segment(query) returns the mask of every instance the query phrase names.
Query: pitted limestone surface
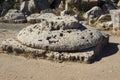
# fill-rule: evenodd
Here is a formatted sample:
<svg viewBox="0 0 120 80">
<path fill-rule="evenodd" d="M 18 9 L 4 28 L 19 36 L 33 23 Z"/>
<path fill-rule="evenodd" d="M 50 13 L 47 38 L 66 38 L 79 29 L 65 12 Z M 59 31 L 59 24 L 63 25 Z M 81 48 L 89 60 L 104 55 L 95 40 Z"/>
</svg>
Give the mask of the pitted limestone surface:
<svg viewBox="0 0 120 80">
<path fill-rule="evenodd" d="M 53 51 L 80 51 L 80 50 L 96 46 L 96 45 L 102 41 L 103 37 L 102 33 L 101 33 L 97 30 L 91 28 L 87 28 L 83 30 L 78 29 L 74 29 L 60 30 L 56 30 L 50 31 L 46 29 L 47 30 L 42 30 L 41 27 L 38 27 L 35 25 L 28 27 L 24 29 L 21 31 L 20 32 L 17 37 L 19 41 L 25 45 L 26 45 L 33 48 L 47 50 L 45 49 L 49 49 Z M 80 27 L 82 27 L 81 25 Z"/>
<path fill-rule="evenodd" d="M 21 44 L 20 42 L 15 39 L 10 38 L 8 39 L 3 41 L 1 45 L 1 46 L 4 52 L 5 51 L 11 52 L 22 53 L 26 53 L 24 52 L 29 53 L 37 53 L 42 54 L 46 51 L 44 50 L 31 48 Z"/>
<path fill-rule="evenodd" d="M 71 27 L 74 28 L 78 28 L 80 24 L 79 23 L 77 19 L 73 16 L 56 16 L 55 14 L 51 13 L 47 13 L 43 14 L 39 15 L 41 14 L 32 14 L 32 15 L 27 17 L 27 21 L 31 23 L 37 23 L 45 21 L 49 23 L 47 24 L 49 24 L 55 27 L 57 26 L 62 27 L 67 27 L 65 28 L 69 27 L 67 28 Z"/>
<path fill-rule="evenodd" d="M 78 22 L 75 18 L 66 16 L 63 18 L 62 16 L 59 20 L 56 20 L 56 18 L 58 19 L 58 15 L 57 17 L 50 18 L 52 19 L 46 17 L 46 20 L 44 17 L 44 20 L 39 23 L 32 25 L 29 26 L 20 31 L 16 39 L 8 39 L 4 41 L 3 41 L 1 46 L 3 51 L 13 52 L 20 53 L 31 53 L 39 55 L 41 57 L 43 57 L 54 60 L 66 60 L 75 61 L 73 60 L 87 62 L 91 59 L 95 58 L 95 56 L 100 54 L 105 45 L 108 43 L 109 37 L 103 34 L 99 31 L 95 29 L 88 26 L 83 25 Z M 64 18 L 66 17 L 69 19 L 66 19 Z M 61 19 L 62 18 L 64 19 Z"/>
<path fill-rule="evenodd" d="M 8 39 L 4 41 L 3 41 L 1 45 L 2 45 L 2 50 L 5 51 L 19 53 L 31 53 L 35 55 L 33 56 L 37 56 L 45 58 L 50 60 L 59 61 L 71 61 L 84 62 L 88 63 L 90 59 L 92 59 L 94 56 L 94 52 L 93 51 L 81 52 L 68 52 L 70 53 L 66 52 L 62 52 L 48 51 L 40 49 L 36 49 L 28 47 L 24 45 L 23 45 L 16 40 L 11 38 L 9 39 Z"/>
</svg>

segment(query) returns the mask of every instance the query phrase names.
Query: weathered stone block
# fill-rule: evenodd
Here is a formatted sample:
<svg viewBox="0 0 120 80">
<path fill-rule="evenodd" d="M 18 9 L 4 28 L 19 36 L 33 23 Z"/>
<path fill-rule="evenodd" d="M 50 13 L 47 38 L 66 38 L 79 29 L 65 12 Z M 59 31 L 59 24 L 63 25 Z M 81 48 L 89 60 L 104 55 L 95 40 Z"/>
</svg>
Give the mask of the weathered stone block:
<svg viewBox="0 0 120 80">
<path fill-rule="evenodd" d="M 118 9 L 116 10 L 110 10 L 110 12 L 113 24 L 113 30 L 120 30 L 120 10 Z"/>
</svg>

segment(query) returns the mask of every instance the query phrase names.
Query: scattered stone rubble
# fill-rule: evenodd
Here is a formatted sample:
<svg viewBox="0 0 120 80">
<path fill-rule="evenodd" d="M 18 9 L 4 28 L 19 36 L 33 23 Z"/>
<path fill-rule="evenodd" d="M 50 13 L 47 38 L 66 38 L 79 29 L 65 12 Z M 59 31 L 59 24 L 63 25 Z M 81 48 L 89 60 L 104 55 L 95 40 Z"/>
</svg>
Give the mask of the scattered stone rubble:
<svg viewBox="0 0 120 80">
<path fill-rule="evenodd" d="M 9 10 L 7 14 L 4 16 L 0 18 L 0 21 L 3 22 L 17 22 L 15 23 L 23 22 L 34 23 L 38 23 L 44 20 L 46 20 L 50 18 L 51 19 L 57 20 L 55 19 L 60 18 L 64 18 L 65 20 L 65 16 L 69 16 L 74 14 L 70 11 L 73 11 L 74 12 L 74 8 L 77 10 L 77 6 L 70 10 L 70 5 L 74 4 L 74 6 L 79 4 L 80 4 L 80 0 L 74 0 L 76 1 L 72 0 L 45 0 L 42 2 L 39 0 L 29 0 L 27 1 L 23 1 L 21 5 L 20 10 Z M 83 15 L 84 19 L 83 20 L 80 16 L 80 12 L 76 13 L 75 13 L 74 17 L 79 21 L 84 20 L 85 23 L 87 23 L 87 25 L 92 25 L 97 23 L 96 27 L 97 26 L 98 26 L 103 29 L 111 29 L 111 26 L 113 29 L 113 22 L 111 18 L 111 16 L 109 12 L 106 13 L 103 9 L 103 7 L 94 6 L 93 8 L 89 10 Z M 62 8 L 64 9 L 61 9 L 60 14 L 59 11 L 55 10 L 56 7 L 58 10 L 60 6 Z M 54 6 L 55 8 L 53 8 Z M 56 15 L 57 13 L 57 17 Z"/>
<path fill-rule="evenodd" d="M 27 17 L 27 21 L 30 23 L 38 23 L 42 21 L 53 22 L 53 21 L 56 22 L 57 21 L 63 23 L 63 20 L 67 22 L 68 21 L 68 22 L 71 21 L 71 22 L 74 21 L 78 22 L 77 17 L 75 16 L 56 16 L 55 14 L 51 13 L 45 13 L 43 14 L 33 14 Z M 71 20 L 68 20 L 69 18 Z"/>
<path fill-rule="evenodd" d="M 7 14 L 3 17 L 2 17 L 0 21 L 5 22 L 9 22 L 22 23 L 26 22 L 26 18 L 23 13 L 15 9 L 10 9 L 12 10 L 9 10 Z"/>
<path fill-rule="evenodd" d="M 97 22 L 97 26 L 102 29 L 107 30 L 112 30 L 113 26 L 113 21 L 112 23 L 111 15 L 109 14 L 103 14 L 105 15 L 101 15 L 98 19 Z"/>
<path fill-rule="evenodd" d="M 120 30 L 120 10 L 119 9 L 117 10 L 112 10 L 110 11 L 111 17 L 113 24 L 113 30 L 117 30 L 115 31 Z"/>
<path fill-rule="evenodd" d="M 86 20 L 88 25 L 95 25 L 95 27 L 96 27 L 103 30 L 109 30 L 113 29 L 113 22 L 111 17 L 113 14 L 103 12 L 105 11 L 100 8 L 101 7 L 96 6 L 94 7 L 85 13 L 84 14 L 83 16 Z M 117 13 L 119 10 L 119 8 L 116 12 L 116 15 Z M 114 15 L 113 18 L 115 17 Z M 112 11 L 111 9 L 110 11 Z M 113 10 L 113 12 L 114 12 L 114 11 Z M 114 20 L 115 20 L 115 19 L 114 18 Z M 117 22 L 117 21 L 116 20 L 116 22 Z M 115 22 L 114 21 L 114 23 L 115 23 Z M 118 21 L 118 23 L 119 23 L 119 22 Z"/>
<path fill-rule="evenodd" d="M 85 13 L 84 16 L 85 19 L 90 19 L 99 18 L 102 14 L 103 13 L 101 8 L 97 6 L 94 7 Z"/>
<path fill-rule="evenodd" d="M 48 59 L 56 61 L 72 61 L 85 62 L 87 63 L 94 59 L 101 54 L 103 53 L 101 52 L 108 43 L 109 41 L 109 36 L 104 34 L 97 30 L 88 26 L 80 24 L 74 17 L 70 16 L 65 16 L 63 17 L 59 16 L 55 16 L 51 18 L 49 17 L 43 18 L 45 19 L 36 24 L 28 26 L 28 27 L 21 30 L 16 38 L 17 39 L 8 39 L 3 41 L 1 45 L 3 51 L 21 53 L 26 53 L 24 54 L 31 53 L 40 57 L 45 57 L 43 58 Z M 51 13 L 46 13 L 49 14 Z"/>
</svg>

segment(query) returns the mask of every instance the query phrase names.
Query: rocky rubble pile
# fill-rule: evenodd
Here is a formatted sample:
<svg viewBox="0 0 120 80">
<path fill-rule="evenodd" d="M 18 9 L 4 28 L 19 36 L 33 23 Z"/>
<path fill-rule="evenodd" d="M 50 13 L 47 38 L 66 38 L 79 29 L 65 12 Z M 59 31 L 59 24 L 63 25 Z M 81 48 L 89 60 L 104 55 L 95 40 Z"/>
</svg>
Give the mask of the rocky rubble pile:
<svg viewBox="0 0 120 80">
<path fill-rule="evenodd" d="M 5 16 L 0 18 L 0 21 L 3 22 L 11 22 L 18 23 L 22 23 L 26 22 L 26 18 L 22 12 L 15 9 L 12 9 L 8 11 L 8 12 Z"/>
<path fill-rule="evenodd" d="M 73 16 L 78 20 L 82 20 L 83 19 L 79 17 L 81 16 L 79 15 L 83 13 L 80 13 L 78 8 L 79 7 L 80 9 L 80 6 L 77 6 L 81 4 L 81 0 L 43 0 L 45 1 L 37 0 L 29 0 L 25 1 L 22 1 L 21 3 L 20 10 L 13 9 L 8 11 L 6 15 L 0 18 L 0 21 L 3 22 L 22 22 L 37 23 L 42 22 L 40 21 L 48 19 L 47 17 L 51 18 L 52 19 L 59 18 L 57 17 L 55 16 L 56 14 L 59 15 L 65 16 L 68 15 L 73 15 L 73 13 L 77 16 Z M 96 26 L 103 29 L 111 29 L 113 26 L 113 24 L 111 20 L 111 16 L 109 12 L 109 9 L 114 9 L 109 7 L 111 6 L 107 6 L 104 9 L 103 6 L 107 5 L 105 4 L 109 5 L 106 3 L 101 6 L 94 6 L 93 8 L 89 10 L 82 16 L 81 17 L 84 17 L 84 22 L 85 20 L 88 25 L 92 25 L 95 24 L 95 26 Z M 50 14 L 44 14 L 46 13 L 52 13 Z M 60 16 L 58 17 L 60 18 L 63 18 Z M 111 4 L 112 8 L 113 6 Z M 60 12 L 59 10 L 60 8 Z M 83 1 L 84 3 L 84 0 Z"/>
<path fill-rule="evenodd" d="M 85 13 L 84 14 L 83 16 L 86 20 L 88 25 L 94 25 L 95 23 L 95 27 L 98 27 L 99 29 L 108 30 L 113 28 L 113 24 L 110 13 L 105 13 L 100 7 L 96 6 L 94 7 Z"/>
</svg>

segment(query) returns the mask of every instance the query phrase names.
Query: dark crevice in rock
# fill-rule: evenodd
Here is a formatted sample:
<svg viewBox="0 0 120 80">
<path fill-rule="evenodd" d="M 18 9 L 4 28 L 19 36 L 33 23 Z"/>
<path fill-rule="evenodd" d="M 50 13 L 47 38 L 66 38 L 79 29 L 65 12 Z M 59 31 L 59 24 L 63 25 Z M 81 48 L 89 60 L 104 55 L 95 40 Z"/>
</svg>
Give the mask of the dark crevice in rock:
<svg viewBox="0 0 120 80">
<path fill-rule="evenodd" d="M 39 40 L 37 41 L 41 41 L 43 40 Z"/>
<path fill-rule="evenodd" d="M 63 37 L 63 33 L 60 33 L 60 36 Z"/>
</svg>

